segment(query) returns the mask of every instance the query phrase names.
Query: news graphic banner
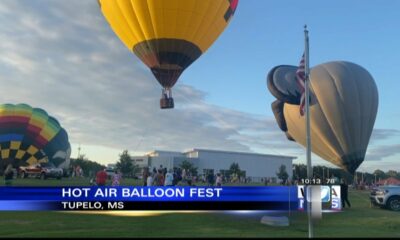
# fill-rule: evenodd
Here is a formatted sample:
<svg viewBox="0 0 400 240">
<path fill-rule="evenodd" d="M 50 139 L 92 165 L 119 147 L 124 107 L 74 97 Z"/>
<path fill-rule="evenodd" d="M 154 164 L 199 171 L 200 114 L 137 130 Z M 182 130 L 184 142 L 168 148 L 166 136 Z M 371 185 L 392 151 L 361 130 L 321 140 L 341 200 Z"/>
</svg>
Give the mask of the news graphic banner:
<svg viewBox="0 0 400 240">
<path fill-rule="evenodd" d="M 340 211 L 342 207 L 341 204 L 340 185 L 317 185 L 319 189 L 318 194 L 318 202 L 313 201 L 311 196 L 311 192 L 309 188 L 317 186 L 309 185 L 310 186 L 304 185 L 297 185 L 298 211 L 303 211 L 307 210 L 307 202 L 312 201 L 315 205 L 319 205 L 320 210 L 323 212 Z"/>
<path fill-rule="evenodd" d="M 54 211 L 93 210 L 208 210 L 212 211 L 219 210 L 277 210 L 284 211 L 304 209 L 304 195 L 299 194 L 299 190 L 298 186 L 232 187 L 212 187 L 187 186 L 183 187 L 0 187 L 0 211 L 43 211 L 50 210 Z"/>
</svg>

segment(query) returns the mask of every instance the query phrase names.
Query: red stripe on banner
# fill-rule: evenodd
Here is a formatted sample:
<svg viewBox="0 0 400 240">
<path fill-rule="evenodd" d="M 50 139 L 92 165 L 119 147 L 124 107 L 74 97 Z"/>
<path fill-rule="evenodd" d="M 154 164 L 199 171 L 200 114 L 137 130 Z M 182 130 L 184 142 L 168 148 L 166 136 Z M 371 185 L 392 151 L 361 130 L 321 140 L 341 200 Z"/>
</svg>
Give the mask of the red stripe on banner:
<svg viewBox="0 0 400 240">
<path fill-rule="evenodd" d="M 302 91 L 303 93 L 305 89 L 304 82 L 301 82 L 303 81 L 297 78 L 297 83 L 300 88 L 302 94 Z"/>
</svg>

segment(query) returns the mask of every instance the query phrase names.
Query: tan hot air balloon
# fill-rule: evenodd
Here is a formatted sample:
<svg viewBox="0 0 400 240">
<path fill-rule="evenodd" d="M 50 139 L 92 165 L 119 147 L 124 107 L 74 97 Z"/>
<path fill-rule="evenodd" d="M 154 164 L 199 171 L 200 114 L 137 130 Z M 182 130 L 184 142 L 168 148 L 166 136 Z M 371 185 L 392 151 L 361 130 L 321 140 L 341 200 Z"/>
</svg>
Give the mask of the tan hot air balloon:
<svg viewBox="0 0 400 240">
<path fill-rule="evenodd" d="M 338 61 L 318 65 L 312 68 L 310 74 L 311 98 L 310 110 L 312 151 L 324 159 L 352 173 L 357 169 L 364 160 L 369 141 L 375 121 L 378 107 L 378 91 L 374 80 L 367 70 L 356 64 L 348 62 Z M 287 101 L 283 104 L 272 104 L 277 107 L 281 105 L 284 106 L 280 113 L 277 109 L 273 110 L 282 129 L 294 140 L 304 146 L 306 145 L 305 117 L 300 115 L 298 103 L 287 103 Z M 295 76 L 292 71 L 296 71 L 296 66 L 287 71 L 292 74 L 272 73 L 269 74 L 269 88 L 273 94 L 278 89 L 283 89 L 282 86 L 276 86 L 276 82 L 285 82 L 285 80 L 273 79 L 274 77 L 283 76 Z M 298 93 L 288 97 L 299 96 Z M 275 70 L 280 67 L 272 69 Z"/>
<path fill-rule="evenodd" d="M 116 34 L 129 50 L 134 52 L 150 69 L 163 88 L 162 96 L 160 103 L 161 108 L 173 108 L 173 100 L 171 96 L 171 90 L 184 70 L 203 54 L 226 28 L 236 10 L 239 0 L 124 0 L 98 0 L 102 13 Z"/>
</svg>

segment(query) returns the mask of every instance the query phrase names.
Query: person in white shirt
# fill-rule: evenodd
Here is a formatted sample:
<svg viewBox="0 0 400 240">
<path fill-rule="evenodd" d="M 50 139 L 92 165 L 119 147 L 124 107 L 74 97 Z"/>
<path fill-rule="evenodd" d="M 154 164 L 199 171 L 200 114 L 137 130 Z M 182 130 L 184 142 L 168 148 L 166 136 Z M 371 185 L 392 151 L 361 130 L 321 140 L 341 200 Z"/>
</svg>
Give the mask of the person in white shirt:
<svg viewBox="0 0 400 240">
<path fill-rule="evenodd" d="M 187 178 L 186 174 L 186 170 L 184 169 L 182 169 L 182 173 L 181 177 L 182 175 L 182 180 L 186 180 L 186 176 Z"/>
<path fill-rule="evenodd" d="M 147 186 L 152 186 L 153 184 L 153 174 L 149 174 L 149 176 L 147 178 Z"/>
<path fill-rule="evenodd" d="M 166 173 L 164 185 L 167 186 L 173 186 L 173 180 L 174 178 L 172 173 L 172 169 L 169 169 L 168 173 Z"/>
<path fill-rule="evenodd" d="M 216 185 L 217 187 L 221 187 L 222 185 L 222 178 L 220 173 L 218 173 L 217 176 L 216 181 Z"/>
</svg>

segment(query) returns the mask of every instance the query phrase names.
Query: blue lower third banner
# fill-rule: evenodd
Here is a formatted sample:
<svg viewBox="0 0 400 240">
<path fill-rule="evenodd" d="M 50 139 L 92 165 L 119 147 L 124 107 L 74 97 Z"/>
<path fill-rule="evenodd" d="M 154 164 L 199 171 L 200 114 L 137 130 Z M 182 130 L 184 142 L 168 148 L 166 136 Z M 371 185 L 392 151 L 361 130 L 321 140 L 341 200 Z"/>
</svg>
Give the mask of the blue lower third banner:
<svg viewBox="0 0 400 240">
<path fill-rule="evenodd" d="M 0 210 L 5 211 L 14 211 L 79 210 L 183 210 L 276 210 L 282 211 L 297 210 L 299 205 L 298 190 L 297 186 L 277 186 L 255 187 L 202 187 L 191 187 L 0 187 Z"/>
</svg>

